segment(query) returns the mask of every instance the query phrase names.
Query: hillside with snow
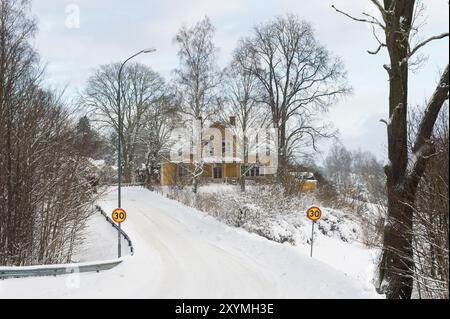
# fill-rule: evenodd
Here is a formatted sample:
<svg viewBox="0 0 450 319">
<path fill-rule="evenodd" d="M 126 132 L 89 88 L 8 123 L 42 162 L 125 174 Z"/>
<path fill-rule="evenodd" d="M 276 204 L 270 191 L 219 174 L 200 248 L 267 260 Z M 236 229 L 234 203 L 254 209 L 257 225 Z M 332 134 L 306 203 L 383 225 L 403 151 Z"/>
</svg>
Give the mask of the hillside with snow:
<svg viewBox="0 0 450 319">
<path fill-rule="evenodd" d="M 123 245 L 124 261 L 114 269 L 97 273 L 70 274 L 57 277 L 10 279 L 0 281 L 0 298 L 194 298 L 380 298 L 369 281 L 374 266 L 371 262 L 372 252 L 355 243 L 351 244 L 319 234 L 316 238 L 313 259 L 309 255 L 309 245 L 295 246 L 286 242 L 281 244 L 239 228 L 231 227 L 206 214 L 143 188 L 123 188 L 123 207 L 128 211 L 128 218 L 122 226 L 134 242 L 135 252 L 133 256 L 127 255 L 128 245 Z M 109 224 L 94 214 L 86 234 L 85 248 L 79 253 L 80 262 L 92 258 L 105 259 L 114 258 L 117 235 Z M 117 193 L 113 188 L 98 202 L 107 213 L 115 208 Z"/>
</svg>

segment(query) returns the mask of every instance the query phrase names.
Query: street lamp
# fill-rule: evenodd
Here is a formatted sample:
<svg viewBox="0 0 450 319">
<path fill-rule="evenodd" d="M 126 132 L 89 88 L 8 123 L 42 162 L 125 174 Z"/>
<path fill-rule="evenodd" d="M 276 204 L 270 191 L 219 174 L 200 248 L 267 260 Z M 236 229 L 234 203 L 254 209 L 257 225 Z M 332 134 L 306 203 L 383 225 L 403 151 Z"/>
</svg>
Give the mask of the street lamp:
<svg viewBox="0 0 450 319">
<path fill-rule="evenodd" d="M 119 130 L 118 139 L 118 208 L 122 208 L 121 205 L 121 189 L 122 167 L 121 149 L 122 131 L 122 125 L 121 108 L 120 103 L 121 105 L 121 77 L 123 69 L 126 63 L 135 57 L 141 54 L 146 54 L 151 53 L 157 50 L 153 48 L 149 48 L 140 51 L 130 57 L 123 62 L 119 70 L 118 77 L 118 91 L 117 95 L 118 117 L 118 132 Z M 121 227 L 121 223 L 119 223 L 118 236 L 118 257 L 121 258 L 121 235 L 120 231 Z"/>
</svg>

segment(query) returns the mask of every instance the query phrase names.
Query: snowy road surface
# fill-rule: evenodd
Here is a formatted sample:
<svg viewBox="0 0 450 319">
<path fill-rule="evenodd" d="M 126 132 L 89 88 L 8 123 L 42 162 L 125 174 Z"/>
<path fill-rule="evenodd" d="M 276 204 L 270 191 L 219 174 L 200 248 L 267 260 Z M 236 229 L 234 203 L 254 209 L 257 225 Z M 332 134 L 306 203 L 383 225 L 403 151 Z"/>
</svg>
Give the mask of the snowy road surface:
<svg viewBox="0 0 450 319">
<path fill-rule="evenodd" d="M 287 244 L 279 244 L 240 229 L 229 227 L 205 214 L 142 188 L 123 188 L 123 208 L 129 213 L 123 227 L 133 241 L 135 248 L 135 256 L 126 256 L 123 263 L 114 269 L 98 273 L 71 274 L 58 277 L 51 277 L 12 279 L 0 281 L 0 298 L 374 298 L 378 297 L 373 287 L 355 280 L 326 264 L 312 258 Z M 104 196 L 100 204 L 106 212 L 112 211 L 115 207 L 117 192 L 113 190 Z"/>
</svg>

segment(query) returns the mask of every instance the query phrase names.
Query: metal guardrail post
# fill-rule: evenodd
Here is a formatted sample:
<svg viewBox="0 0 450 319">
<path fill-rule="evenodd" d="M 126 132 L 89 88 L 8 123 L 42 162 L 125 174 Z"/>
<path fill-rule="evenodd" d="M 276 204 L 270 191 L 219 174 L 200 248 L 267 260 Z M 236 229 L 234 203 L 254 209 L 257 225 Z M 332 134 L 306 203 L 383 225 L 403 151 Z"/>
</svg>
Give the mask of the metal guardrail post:
<svg viewBox="0 0 450 319">
<path fill-rule="evenodd" d="M 130 238 L 123 229 L 119 228 L 116 224 L 104 211 L 99 205 L 96 205 L 95 207 L 97 211 L 99 211 L 113 227 L 117 229 L 128 243 L 128 244 L 130 248 L 131 255 L 135 254 L 134 253 L 134 248 L 132 244 L 132 242 Z"/>
</svg>

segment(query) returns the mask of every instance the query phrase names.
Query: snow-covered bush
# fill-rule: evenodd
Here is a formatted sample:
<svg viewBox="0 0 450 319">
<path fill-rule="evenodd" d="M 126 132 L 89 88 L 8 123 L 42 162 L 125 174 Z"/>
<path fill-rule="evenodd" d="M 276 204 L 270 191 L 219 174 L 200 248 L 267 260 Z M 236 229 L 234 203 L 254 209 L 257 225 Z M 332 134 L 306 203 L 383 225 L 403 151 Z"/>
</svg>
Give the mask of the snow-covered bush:
<svg viewBox="0 0 450 319">
<path fill-rule="evenodd" d="M 306 217 L 305 213 L 308 207 L 319 204 L 314 193 L 286 195 L 281 185 L 273 184 L 269 185 L 256 185 L 248 186 L 246 192 L 240 192 L 237 187 L 226 185 L 208 185 L 200 187 L 199 192 L 194 196 L 190 187 L 182 188 L 172 188 L 164 190 L 167 196 L 188 206 L 196 208 L 232 226 L 241 228 L 274 241 L 282 243 L 287 242 L 291 244 L 307 244 L 310 239 L 310 222 Z M 317 224 L 317 230 L 327 236 L 337 238 L 345 242 L 360 241 L 362 232 L 358 216 L 350 210 L 344 211 L 325 207 L 323 217 Z"/>
</svg>

